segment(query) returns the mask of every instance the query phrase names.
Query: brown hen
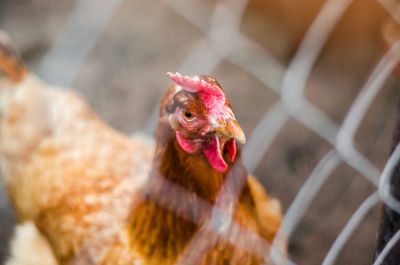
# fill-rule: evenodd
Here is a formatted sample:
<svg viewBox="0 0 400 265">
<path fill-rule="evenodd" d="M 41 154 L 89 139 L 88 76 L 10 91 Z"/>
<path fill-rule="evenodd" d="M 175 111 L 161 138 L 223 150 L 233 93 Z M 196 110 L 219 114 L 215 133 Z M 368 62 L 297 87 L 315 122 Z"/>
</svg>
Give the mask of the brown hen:
<svg viewBox="0 0 400 265">
<path fill-rule="evenodd" d="M 6 187 L 21 222 L 33 222 L 40 235 L 44 236 L 59 264 L 175 264 L 260 264 L 268 254 L 268 248 L 282 219 L 278 200 L 270 199 L 256 179 L 248 176 L 240 158 L 240 148 L 235 141 L 245 141 L 243 132 L 235 118 L 233 110 L 220 85 L 210 76 L 183 77 L 179 74 L 169 74 L 174 83 L 169 86 L 161 101 L 158 125 L 155 133 L 156 145 L 145 137 L 137 136 L 130 138 L 117 132 L 100 119 L 82 99 L 73 92 L 49 87 L 28 71 L 3 35 L 0 39 L 0 67 L 6 75 L 0 81 L 0 135 L 1 163 Z M 29 258 L 24 249 L 13 244 L 14 261 Z M 230 215 L 235 222 L 228 222 Z"/>
</svg>

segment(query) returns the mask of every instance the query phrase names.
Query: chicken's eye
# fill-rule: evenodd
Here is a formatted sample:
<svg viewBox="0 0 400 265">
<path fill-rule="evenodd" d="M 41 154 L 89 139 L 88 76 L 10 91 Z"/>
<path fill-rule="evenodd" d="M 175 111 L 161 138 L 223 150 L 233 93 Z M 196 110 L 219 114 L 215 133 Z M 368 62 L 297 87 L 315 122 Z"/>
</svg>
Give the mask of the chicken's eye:
<svg viewBox="0 0 400 265">
<path fill-rule="evenodd" d="M 191 120 L 195 117 L 194 116 L 191 112 L 185 111 L 184 110 L 183 115 L 186 120 Z"/>
</svg>

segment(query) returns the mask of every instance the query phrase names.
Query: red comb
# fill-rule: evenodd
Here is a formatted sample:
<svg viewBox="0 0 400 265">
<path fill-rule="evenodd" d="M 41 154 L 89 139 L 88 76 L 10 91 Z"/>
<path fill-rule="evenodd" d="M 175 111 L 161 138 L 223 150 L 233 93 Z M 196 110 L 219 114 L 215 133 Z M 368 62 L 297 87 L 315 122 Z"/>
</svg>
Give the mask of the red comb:
<svg viewBox="0 0 400 265">
<path fill-rule="evenodd" d="M 171 79 L 174 82 L 185 90 L 192 93 L 198 93 L 203 101 L 206 108 L 211 110 L 219 107 L 225 105 L 225 96 L 223 92 L 219 86 L 211 84 L 204 80 L 201 80 L 197 78 L 187 77 L 189 76 L 183 76 L 179 73 L 174 74 L 169 72 L 167 74 Z"/>
</svg>

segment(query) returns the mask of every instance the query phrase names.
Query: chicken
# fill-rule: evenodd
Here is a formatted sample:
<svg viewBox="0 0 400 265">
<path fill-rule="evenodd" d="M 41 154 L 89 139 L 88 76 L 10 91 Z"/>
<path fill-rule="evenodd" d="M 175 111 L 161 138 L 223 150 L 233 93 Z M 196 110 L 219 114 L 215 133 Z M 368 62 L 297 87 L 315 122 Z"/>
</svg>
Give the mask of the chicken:
<svg viewBox="0 0 400 265">
<path fill-rule="evenodd" d="M 373 259 L 376 260 L 385 247 L 394 235 L 399 231 L 400 227 L 400 215 L 394 210 L 387 206 L 383 204 L 381 207 L 381 217 L 376 240 L 374 255 Z M 397 242 L 391 249 L 382 261 L 381 265 L 396 265 L 400 264 L 400 242 Z M 392 173 L 391 180 L 391 191 L 395 198 L 400 199 L 400 165 L 399 161 L 396 166 Z M 400 142 L 400 120 L 398 115 L 394 133 L 394 138 L 392 146 L 392 152 L 396 147 Z M 400 104 L 398 106 L 400 109 Z"/>
<path fill-rule="evenodd" d="M 400 215 L 396 211 L 385 205 L 381 205 L 381 218 L 377 235 L 376 246 L 375 244 L 374 260 L 376 260 L 385 247 L 394 235 L 399 231 L 400 227 Z M 382 261 L 381 265 L 396 265 L 400 264 L 400 242 L 397 242 L 391 249 Z M 394 196 L 398 199 L 400 198 L 400 173 L 399 169 L 400 164 L 397 164 L 395 169 L 392 173 L 391 179 L 392 187 L 392 192 Z M 394 138 L 393 146 L 392 151 L 399 144 L 400 140 L 400 120 L 397 118 L 397 123 L 395 131 Z"/>
<path fill-rule="evenodd" d="M 381 205 L 381 216 L 373 259 L 376 260 L 387 244 L 390 240 L 400 228 L 400 215 L 396 211 L 385 205 Z M 384 41 L 384 46 L 386 51 L 396 43 L 400 36 L 400 28 L 397 22 L 394 18 L 390 17 L 383 25 L 382 30 L 382 37 Z M 400 244 L 398 241 L 383 260 L 382 265 L 396 265 L 400 264 Z M 391 191 L 398 200 L 400 199 L 400 173 L 399 168 L 400 164 L 398 164 L 392 173 L 391 180 L 392 178 L 391 185 L 392 183 Z M 400 142 L 400 116 L 398 116 L 395 128 L 392 146 L 392 152 Z M 398 80 L 400 79 L 400 68 L 398 65 L 393 72 L 393 76 Z M 400 105 L 398 103 L 398 115 L 399 115 Z"/>
<path fill-rule="evenodd" d="M 130 138 L 117 132 L 100 119 L 82 99 L 73 92 L 49 87 L 28 71 L 6 38 L 2 36 L 0 40 L 0 68 L 6 74 L 0 81 L 0 153 L 4 182 L 21 223 L 32 222 L 50 246 L 58 264 L 173 264 L 177 261 L 187 264 L 261 264 L 262 258 L 268 254 L 268 249 L 256 250 L 258 246 L 251 242 L 271 242 L 281 221 L 281 211 L 279 201 L 268 197 L 260 183 L 253 177 L 247 174 L 240 157 L 240 147 L 237 142 L 245 143 L 245 136 L 234 115 L 234 111 L 222 88 L 214 78 L 207 76 L 185 77 L 179 74 L 168 74 L 172 81 L 161 101 L 157 128 L 155 134 L 155 145 L 147 138 L 139 135 Z M 23 250 L 13 249 L 14 254 L 27 257 Z M 231 216 L 235 222 L 221 222 L 222 218 Z"/>
</svg>

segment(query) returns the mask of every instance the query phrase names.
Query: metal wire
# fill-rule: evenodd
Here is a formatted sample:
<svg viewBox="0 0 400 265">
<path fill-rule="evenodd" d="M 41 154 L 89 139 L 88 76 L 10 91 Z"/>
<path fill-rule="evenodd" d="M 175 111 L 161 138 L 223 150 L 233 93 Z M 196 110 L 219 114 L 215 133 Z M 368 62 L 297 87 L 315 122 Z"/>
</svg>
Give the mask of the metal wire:
<svg viewBox="0 0 400 265">
<path fill-rule="evenodd" d="M 273 105 L 265 114 L 261 121 L 260 121 L 252 134 L 249 139 L 243 150 L 243 162 L 249 172 L 254 172 L 264 155 L 284 124 L 288 120 L 288 116 L 289 116 L 280 102 Z"/>
<path fill-rule="evenodd" d="M 348 222 L 337 238 L 323 261 L 322 265 L 332 265 L 335 261 L 340 252 L 349 239 L 351 235 L 358 226 L 369 211 L 378 204 L 379 200 L 379 196 L 377 192 L 372 193 L 360 206 Z"/>
<path fill-rule="evenodd" d="M 395 0 L 377 0 L 396 21 L 399 25 L 400 23 L 400 17 L 398 11 L 399 10 L 398 6 L 398 2 Z"/>
<path fill-rule="evenodd" d="M 389 207 L 395 211 L 400 214 L 400 202 L 397 198 L 392 195 L 391 190 L 391 178 L 396 167 L 397 166 L 400 159 L 400 144 L 398 144 L 395 149 L 388 161 L 385 167 L 381 176 L 379 188 L 379 193 L 381 197 L 381 198 Z"/>
<path fill-rule="evenodd" d="M 369 106 L 392 71 L 397 64 L 400 58 L 400 43 L 396 42 L 389 50 L 376 66 L 348 113 L 338 133 L 336 148 L 337 148 L 342 156 L 347 160 L 354 160 L 353 164 L 360 168 L 365 168 L 375 173 L 365 176 L 376 185 L 378 184 L 379 178 L 374 176 L 380 172 L 364 157 L 354 148 L 354 136 L 357 129 Z"/>
<path fill-rule="evenodd" d="M 399 242 L 400 238 L 400 230 L 398 230 L 388 242 L 373 264 L 374 265 L 378 265 L 382 264 L 382 263 L 387 255 L 388 255 L 390 251 L 397 242 Z"/>
<path fill-rule="evenodd" d="M 336 142 L 336 136 L 338 132 L 338 126 L 325 114 L 311 103 L 303 96 L 305 88 L 306 81 L 319 54 L 331 31 L 352 1 L 350 0 L 330 0 L 325 3 L 306 35 L 288 69 L 282 87 L 282 100 L 289 113 L 298 119 L 334 146 Z M 353 152 L 353 157 L 347 157 L 346 162 L 376 184 L 378 183 L 379 170 L 371 163 L 357 152 Z"/>
<path fill-rule="evenodd" d="M 97 42 L 107 23 L 122 2 L 124 0 L 80 0 L 75 7 L 62 28 L 57 38 L 49 51 L 45 56 L 39 68 L 38 75 L 50 84 L 62 87 L 70 87 L 75 79 L 80 70 L 82 64 L 94 46 Z"/>
<path fill-rule="evenodd" d="M 335 150 L 331 150 L 320 161 L 298 193 L 285 215 L 281 225 L 274 240 L 271 252 L 271 259 L 277 264 L 283 264 L 286 259 L 286 257 L 282 255 L 280 246 L 290 237 L 298 223 L 315 196 L 322 186 L 327 178 L 341 161 Z"/>
</svg>

